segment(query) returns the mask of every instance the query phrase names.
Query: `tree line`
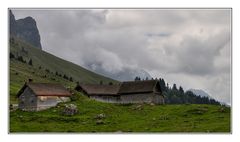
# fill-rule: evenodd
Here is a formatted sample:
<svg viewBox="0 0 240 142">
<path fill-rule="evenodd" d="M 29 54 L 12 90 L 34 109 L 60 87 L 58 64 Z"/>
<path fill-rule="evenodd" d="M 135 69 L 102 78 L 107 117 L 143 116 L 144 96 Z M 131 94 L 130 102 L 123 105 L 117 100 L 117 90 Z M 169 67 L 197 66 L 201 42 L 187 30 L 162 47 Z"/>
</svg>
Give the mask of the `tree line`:
<svg viewBox="0 0 240 142">
<path fill-rule="evenodd" d="M 191 91 L 184 91 L 184 90 L 181 86 L 177 87 L 178 86 L 174 83 L 172 87 L 170 87 L 168 83 L 167 84 L 163 78 L 158 78 L 160 79 L 154 79 L 159 81 L 159 84 L 162 91 L 163 96 L 164 94 L 165 103 L 168 104 L 211 104 L 220 105 L 220 103 L 214 99 L 203 96 L 198 96 Z M 141 80 L 141 78 L 136 76 L 135 81 L 137 81 Z"/>
</svg>

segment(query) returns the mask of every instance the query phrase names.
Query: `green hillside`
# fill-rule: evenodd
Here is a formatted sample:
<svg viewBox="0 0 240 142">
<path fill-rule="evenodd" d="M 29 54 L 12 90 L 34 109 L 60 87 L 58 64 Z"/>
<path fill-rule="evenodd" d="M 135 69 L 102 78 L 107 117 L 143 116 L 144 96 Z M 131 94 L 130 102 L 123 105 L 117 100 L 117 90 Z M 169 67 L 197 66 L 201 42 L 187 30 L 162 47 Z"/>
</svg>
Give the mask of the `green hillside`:
<svg viewBox="0 0 240 142">
<path fill-rule="evenodd" d="M 9 62 L 10 78 L 10 102 L 16 102 L 16 95 L 18 91 L 29 78 L 33 79 L 34 82 L 49 82 L 60 83 L 68 87 L 73 88 L 76 84 L 76 82 L 87 83 L 98 83 L 101 81 L 104 83 L 114 82 L 112 83 L 118 82 L 111 79 L 97 74 L 83 68 L 77 65 L 70 62 L 64 60 L 46 52 L 32 46 L 20 40 L 15 38 L 11 38 L 10 43 L 10 56 L 12 57 Z M 28 65 L 30 60 L 32 60 L 32 65 Z M 22 57 L 24 61 L 21 61 L 20 57 Z"/>
<path fill-rule="evenodd" d="M 218 105 L 199 105 L 195 104 L 183 105 L 153 105 L 143 104 L 121 105 L 98 102 L 90 99 L 76 92 L 79 97 L 77 101 L 68 102 L 78 105 L 79 113 L 73 116 L 62 116 L 63 104 L 60 104 L 56 107 L 44 111 L 36 112 L 25 112 L 17 110 L 10 113 L 10 132 L 230 132 L 230 108 L 225 107 Z M 101 114 L 104 117 L 97 117 Z"/>
</svg>

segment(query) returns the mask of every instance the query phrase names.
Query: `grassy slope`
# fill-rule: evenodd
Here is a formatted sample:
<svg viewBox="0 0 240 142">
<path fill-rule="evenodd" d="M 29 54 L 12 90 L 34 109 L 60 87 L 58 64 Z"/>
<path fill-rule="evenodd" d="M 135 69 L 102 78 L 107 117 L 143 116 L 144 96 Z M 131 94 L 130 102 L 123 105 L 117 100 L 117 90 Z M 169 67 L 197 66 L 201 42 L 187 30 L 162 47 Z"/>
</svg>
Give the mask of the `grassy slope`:
<svg viewBox="0 0 240 142">
<path fill-rule="evenodd" d="M 32 46 L 17 39 L 15 39 L 15 42 L 10 44 L 10 52 L 15 55 L 22 56 L 27 62 L 31 58 L 33 62 L 33 66 L 21 62 L 15 59 L 10 60 L 10 96 L 11 96 L 10 101 L 14 103 L 16 100 L 15 96 L 19 90 L 28 79 L 31 78 L 36 82 L 51 82 L 64 84 L 66 86 L 74 87 L 77 81 L 85 83 L 99 83 L 101 80 L 104 83 L 112 82 L 116 82 L 116 81 L 106 77 L 97 74 L 87 70 L 77 65 L 59 58 L 55 56 L 43 51 L 33 47 Z M 70 82 L 70 81 L 63 78 L 55 75 L 56 71 L 62 75 L 62 77 L 65 73 L 68 77 L 72 77 L 74 82 Z M 49 73 L 45 71 L 47 68 L 50 72 Z M 22 52 L 22 46 L 25 49 Z M 41 69 L 38 67 L 41 66 Z"/>
<path fill-rule="evenodd" d="M 40 70 L 33 67 L 25 63 L 20 62 L 16 60 L 11 60 L 10 63 L 10 102 L 12 103 L 16 103 L 17 100 L 16 95 L 17 93 L 28 79 L 31 78 L 35 81 L 38 82 L 45 82 L 58 83 L 62 84 L 66 87 L 68 87 L 75 88 L 73 87 L 77 84 L 51 73 L 47 73 L 46 71 L 42 69 Z M 46 77 L 43 76 L 47 75 L 46 76 Z"/>
<path fill-rule="evenodd" d="M 145 104 L 123 105 L 111 104 L 98 102 L 91 100 L 84 96 L 80 95 L 79 101 L 71 102 L 78 106 L 79 112 L 76 116 L 63 116 L 61 113 L 62 105 L 40 112 L 25 112 L 19 111 L 11 112 L 10 117 L 10 132 L 115 132 L 119 131 L 126 132 L 230 132 L 230 110 L 229 108 L 213 105 L 157 105 L 153 106 Z M 104 124 L 97 124 L 96 116 L 101 113 L 106 114 L 105 118 L 100 119 Z"/>
</svg>

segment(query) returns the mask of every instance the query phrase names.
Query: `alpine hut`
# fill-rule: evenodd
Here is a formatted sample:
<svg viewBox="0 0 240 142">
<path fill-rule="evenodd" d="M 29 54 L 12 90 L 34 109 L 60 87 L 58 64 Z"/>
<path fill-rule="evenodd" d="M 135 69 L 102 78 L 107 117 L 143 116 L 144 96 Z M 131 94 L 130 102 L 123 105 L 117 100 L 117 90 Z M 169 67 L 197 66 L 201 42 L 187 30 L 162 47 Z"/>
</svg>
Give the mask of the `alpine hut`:
<svg viewBox="0 0 240 142">
<path fill-rule="evenodd" d="M 65 88 L 61 85 L 60 84 L 42 83 L 38 83 L 28 82 L 30 83 L 25 83 L 24 85 L 18 93 L 17 95 L 19 102 L 18 104 L 19 108 L 19 109 L 27 111 L 37 111 L 42 110 L 55 106 L 60 102 L 65 102 L 70 100 L 71 93 Z"/>
</svg>

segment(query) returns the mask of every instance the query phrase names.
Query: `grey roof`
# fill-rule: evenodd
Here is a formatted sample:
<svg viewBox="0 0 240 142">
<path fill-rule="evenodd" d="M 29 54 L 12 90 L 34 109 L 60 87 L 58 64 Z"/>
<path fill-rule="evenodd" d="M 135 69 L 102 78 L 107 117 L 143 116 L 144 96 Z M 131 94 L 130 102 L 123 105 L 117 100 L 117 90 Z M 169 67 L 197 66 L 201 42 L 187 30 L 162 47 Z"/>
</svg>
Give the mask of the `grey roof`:
<svg viewBox="0 0 240 142">
<path fill-rule="evenodd" d="M 134 81 L 124 82 L 122 83 L 120 88 L 118 92 L 120 94 L 127 94 L 138 93 L 142 93 L 153 92 L 158 82 L 157 80 L 146 80 L 144 81 Z"/>
<path fill-rule="evenodd" d="M 25 83 L 25 84 L 18 93 L 17 96 L 19 97 L 24 91 L 26 87 L 28 87 L 38 96 L 71 96 L 71 93 L 63 86 L 59 84 L 45 83 L 35 83 L 31 82 L 29 83 Z"/>
<path fill-rule="evenodd" d="M 160 87 L 159 82 L 156 80 L 149 80 L 145 81 L 135 81 L 123 82 L 120 84 L 109 85 L 91 84 L 80 84 L 78 87 L 82 88 L 83 91 L 89 95 L 114 95 L 131 94 L 142 93 L 153 92 L 155 88 L 155 87 L 159 87 L 160 90 Z"/>
<path fill-rule="evenodd" d="M 117 95 L 120 85 L 119 84 L 109 85 L 92 84 L 80 84 L 81 88 L 89 95 Z"/>
</svg>

